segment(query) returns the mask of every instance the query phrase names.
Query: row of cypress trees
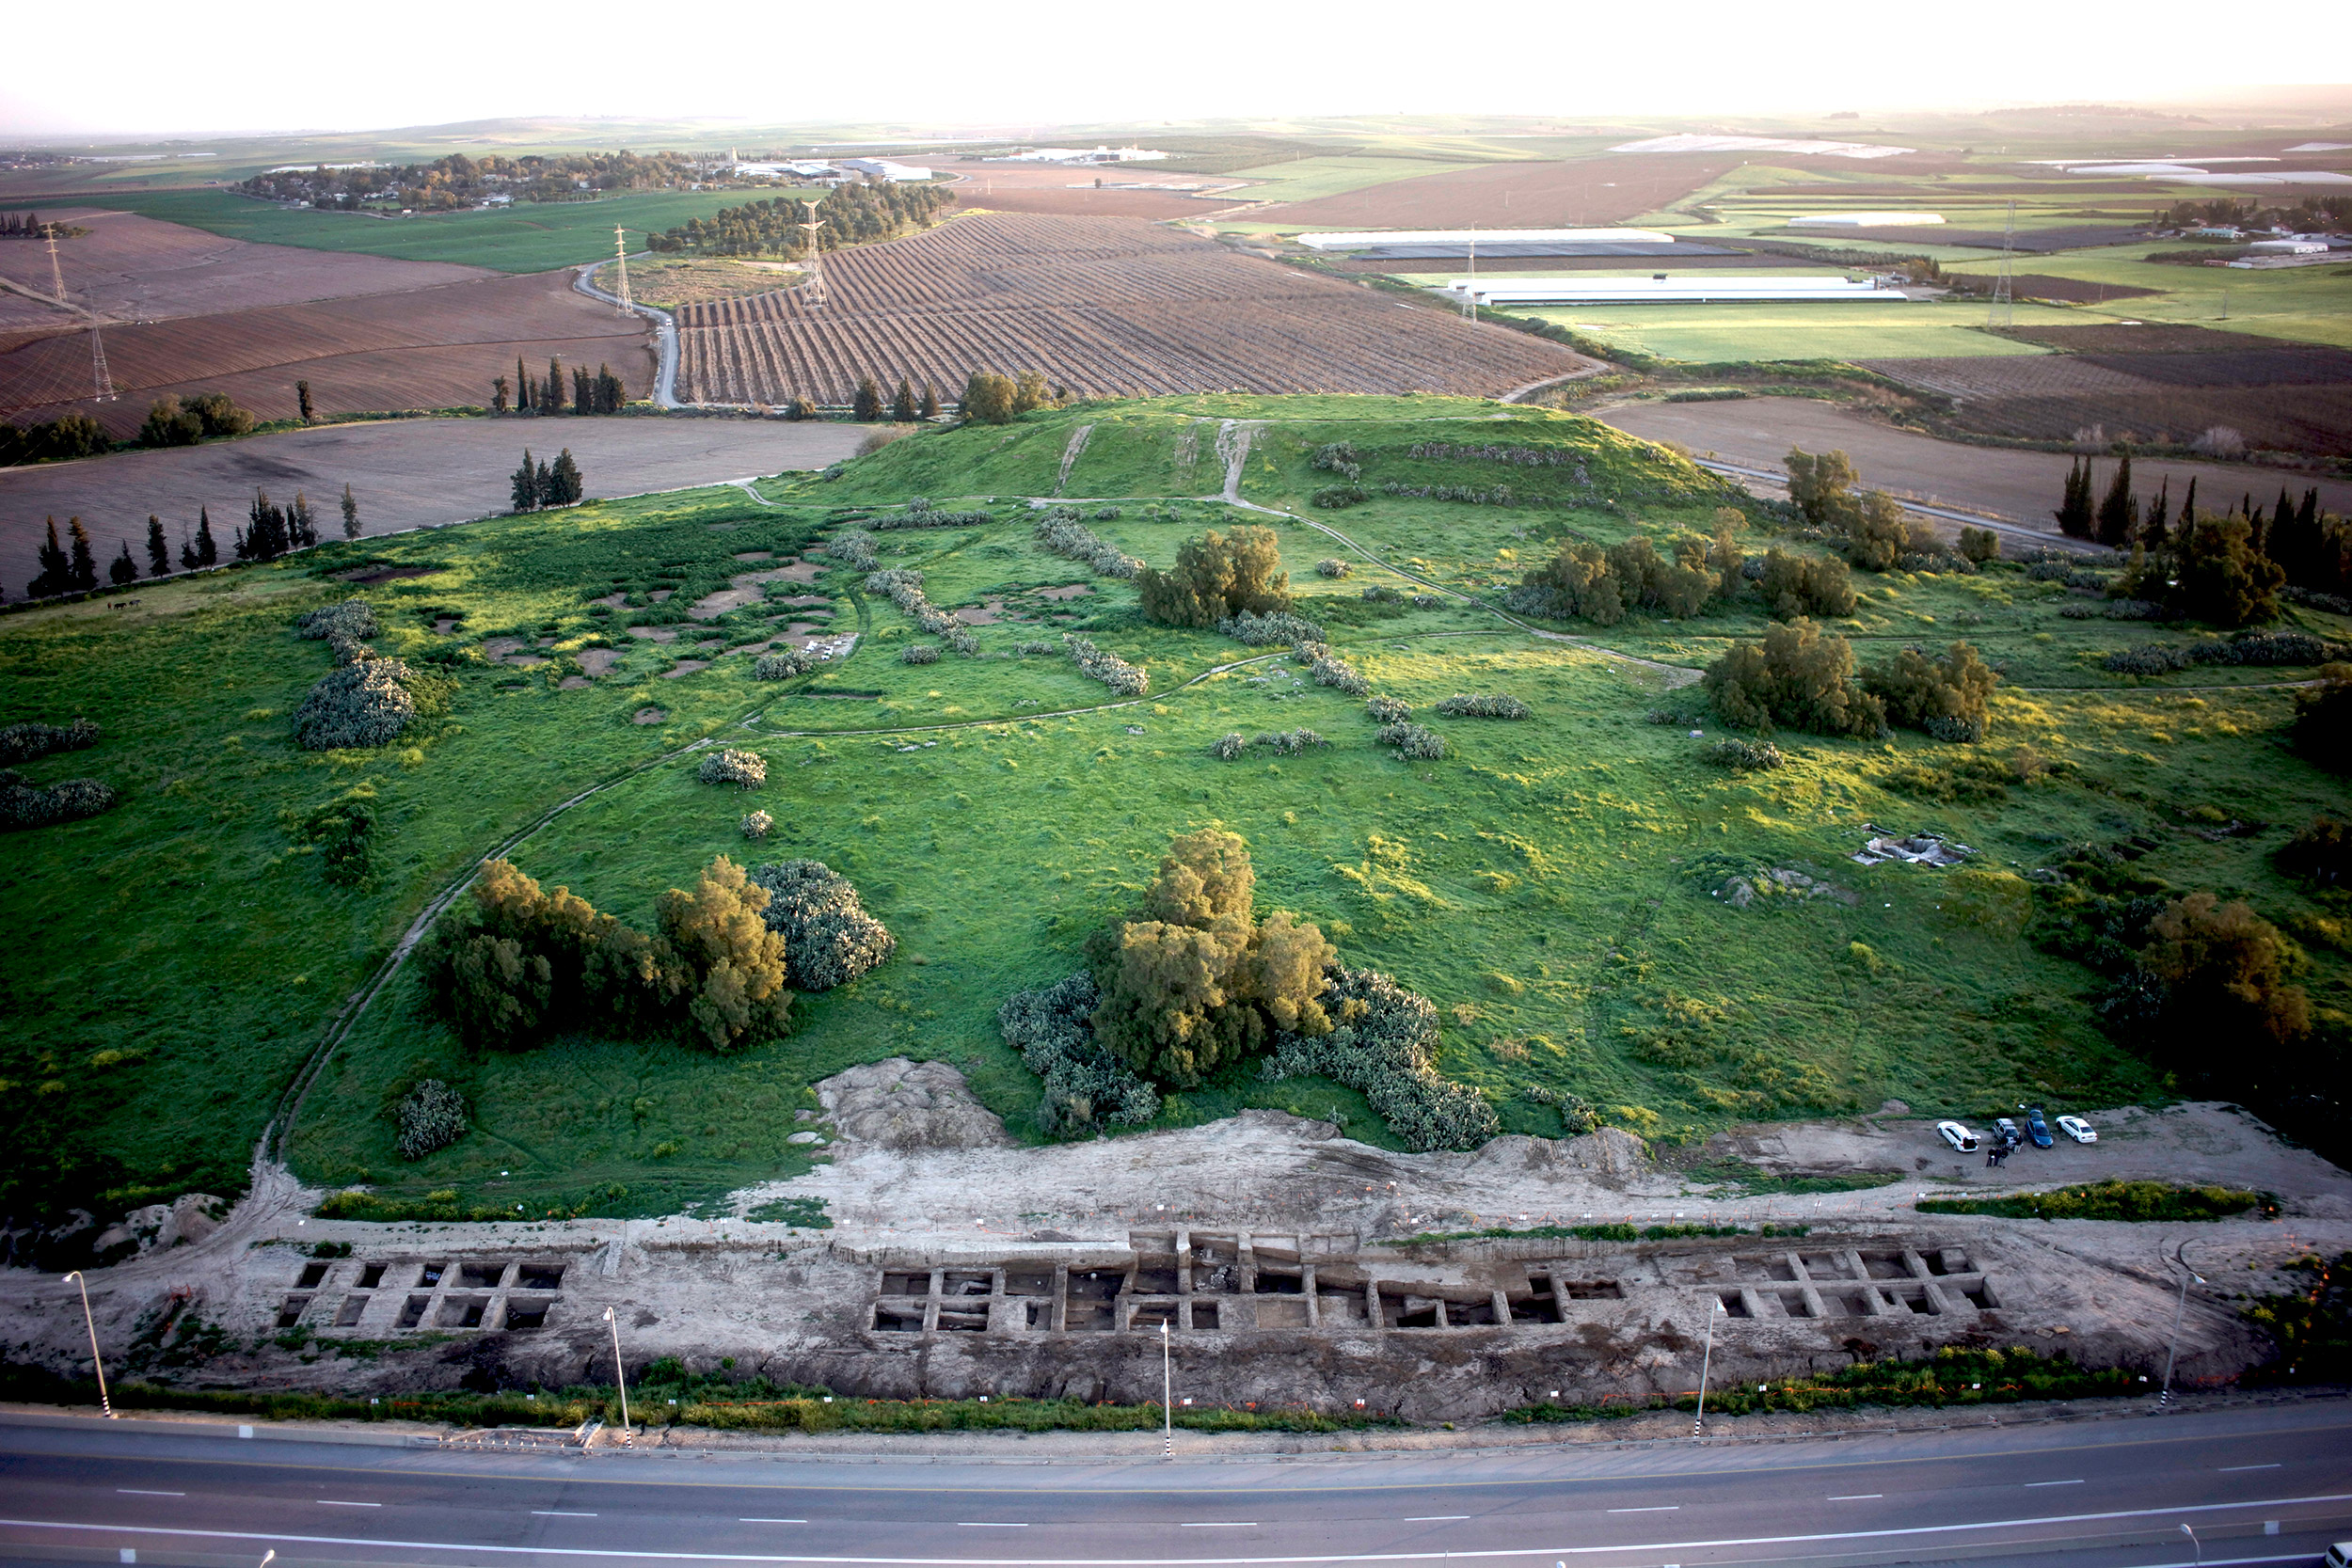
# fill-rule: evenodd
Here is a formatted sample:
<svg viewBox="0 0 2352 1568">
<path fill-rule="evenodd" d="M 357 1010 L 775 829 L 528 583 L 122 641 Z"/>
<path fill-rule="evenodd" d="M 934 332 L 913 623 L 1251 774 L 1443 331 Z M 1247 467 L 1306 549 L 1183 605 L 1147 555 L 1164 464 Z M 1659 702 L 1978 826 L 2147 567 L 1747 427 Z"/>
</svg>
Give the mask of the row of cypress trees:
<svg viewBox="0 0 2352 1568">
<path fill-rule="evenodd" d="M 2315 592 L 2337 594 L 2352 594 L 2352 522 L 2321 509 L 2318 488 L 2309 486 L 2298 502 L 2283 483 L 2274 507 L 2267 510 L 2253 501 L 2250 491 L 2219 515 L 2244 519 L 2247 548 L 2255 556 L 2277 566 L 2282 582 Z M 2164 553 L 2191 524 L 2213 515 L 2200 509 L 2194 477 L 2177 513 L 2170 507 L 2168 478 L 2157 498 L 2144 509 L 2133 484 L 2131 458 L 2122 455 L 2103 496 L 2098 492 L 2092 461 L 2077 457 L 2066 480 L 2062 503 L 2054 515 L 2063 533 L 2122 550 L 2138 548 L 2153 554 Z"/>
<path fill-rule="evenodd" d="M 248 527 L 235 531 L 232 547 L 234 560 L 266 561 L 319 542 L 316 514 L 300 491 L 291 506 L 279 507 L 258 489 L 248 514 Z M 49 517 L 45 541 L 37 549 L 38 575 L 27 586 L 27 597 L 38 598 L 98 589 L 99 570 L 87 531 L 77 515 L 69 518 L 67 540 L 61 543 L 54 517 Z M 176 559 L 159 515 L 150 515 L 145 538 L 146 576 L 151 578 L 215 566 L 220 562 L 219 545 L 210 526 L 208 508 L 202 506 L 193 536 L 183 532 Z M 140 571 L 128 538 L 106 568 L 106 578 L 117 587 L 138 581 Z M 358 505 L 348 483 L 341 499 L 343 537 L 356 540 L 360 534 Z"/>
<path fill-rule="evenodd" d="M 545 379 L 532 376 L 518 355 L 512 382 L 503 374 L 494 377 L 492 410 L 501 414 L 512 412 L 544 415 L 605 415 L 618 413 L 628 402 L 623 379 L 601 362 L 593 375 L 580 366 L 570 371 L 570 395 L 566 400 L 564 372 L 559 356 L 550 358 Z"/>
</svg>

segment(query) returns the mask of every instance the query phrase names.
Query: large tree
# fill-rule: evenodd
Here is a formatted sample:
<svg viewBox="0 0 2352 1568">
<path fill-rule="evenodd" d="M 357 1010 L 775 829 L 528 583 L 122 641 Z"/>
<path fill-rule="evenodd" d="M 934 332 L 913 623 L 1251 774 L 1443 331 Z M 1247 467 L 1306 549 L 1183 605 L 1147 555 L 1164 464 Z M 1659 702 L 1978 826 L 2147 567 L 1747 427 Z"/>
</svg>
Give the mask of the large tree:
<svg viewBox="0 0 2352 1568">
<path fill-rule="evenodd" d="M 68 575 L 70 588 L 84 592 L 94 591 L 98 584 L 98 570 L 89 536 L 77 516 L 69 519 L 70 553 Z"/>
<path fill-rule="evenodd" d="M 119 554 L 109 563 L 108 574 L 110 582 L 118 586 L 126 585 L 136 581 L 138 575 L 137 565 L 132 555 L 129 541 L 121 540 Z"/>
<path fill-rule="evenodd" d="M 2138 529 L 2140 509 L 2138 499 L 2133 491 L 2130 456 L 2126 452 L 2120 460 L 2107 492 L 2100 503 L 2095 517 L 2095 534 L 2100 543 L 2111 548 L 2121 549 L 2128 546 Z"/>
<path fill-rule="evenodd" d="M 1293 602 L 1280 563 L 1278 537 L 1270 528 L 1245 524 L 1223 535 L 1214 529 L 1180 546 L 1176 564 L 1166 574 L 1147 565 L 1137 577 L 1143 613 L 1148 620 L 1168 626 L 1212 627 L 1221 621 L 1246 612 L 1270 614 L 1289 610 Z"/>
<path fill-rule="evenodd" d="M 511 510 L 516 513 L 528 513 L 537 510 L 543 501 L 537 472 L 530 449 L 525 448 L 521 464 L 510 478 Z"/>
<path fill-rule="evenodd" d="M 360 536 L 361 531 L 358 505 L 350 484 L 346 483 L 340 500 L 344 537 L 348 540 L 355 540 Z"/>
<path fill-rule="evenodd" d="M 149 562 L 149 576 L 159 578 L 167 575 L 171 569 L 171 557 L 168 542 L 159 516 L 151 514 L 148 521 L 146 546 Z"/>
</svg>

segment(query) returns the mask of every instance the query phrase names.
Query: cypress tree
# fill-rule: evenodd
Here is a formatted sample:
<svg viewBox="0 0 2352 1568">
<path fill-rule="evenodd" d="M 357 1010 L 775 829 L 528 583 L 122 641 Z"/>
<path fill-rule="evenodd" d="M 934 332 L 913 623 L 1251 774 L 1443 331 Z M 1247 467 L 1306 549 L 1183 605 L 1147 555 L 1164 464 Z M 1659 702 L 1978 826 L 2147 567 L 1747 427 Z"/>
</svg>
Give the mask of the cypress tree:
<svg viewBox="0 0 2352 1568">
<path fill-rule="evenodd" d="M 923 389 L 920 410 L 920 417 L 926 420 L 935 420 L 940 415 L 940 404 L 933 387 L 928 381 Z"/>
<path fill-rule="evenodd" d="M 538 506 L 543 507 L 553 504 L 557 492 L 551 468 L 547 461 L 541 460 L 537 466 L 534 477 L 534 488 Z"/>
<path fill-rule="evenodd" d="M 916 419 L 916 409 L 911 387 L 907 379 L 902 378 L 898 384 L 891 406 L 890 415 L 893 421 L 901 423 L 912 422 Z"/>
<path fill-rule="evenodd" d="M 625 401 L 621 379 L 611 372 L 608 366 L 600 363 L 596 380 L 596 412 L 602 414 L 617 413 Z"/>
<path fill-rule="evenodd" d="M 585 416 L 596 413 L 595 393 L 589 373 L 584 367 L 575 367 L 572 372 L 573 392 L 572 403 L 572 413 L 577 416 Z"/>
<path fill-rule="evenodd" d="M 2139 542 L 2149 552 L 2162 551 L 2169 542 L 2169 474 L 2162 483 L 2159 496 L 2149 511 L 2140 530 Z"/>
<path fill-rule="evenodd" d="M 26 589 L 29 597 L 40 598 L 66 592 L 71 582 L 71 560 L 59 540 L 53 515 L 47 520 L 46 542 L 38 548 L 39 574 Z"/>
<path fill-rule="evenodd" d="M 882 396 L 875 380 L 869 375 L 860 378 L 853 399 L 852 419 L 857 421 L 868 422 L 880 420 L 882 413 Z"/>
<path fill-rule="evenodd" d="M 2175 529 L 2176 533 L 2195 522 L 2197 512 L 2197 478 L 2192 475 L 2178 518 L 2179 527 Z"/>
<path fill-rule="evenodd" d="M 2138 502 L 2131 488 L 2131 459 L 2127 451 L 2121 459 L 2106 495 L 2099 506 L 2096 517 L 2096 536 L 2101 543 L 2112 548 L 2121 548 L 2129 543 L 2138 522 Z"/>
<path fill-rule="evenodd" d="M 510 401 L 510 389 L 507 378 L 501 373 L 494 381 L 493 412 L 501 414 L 507 412 Z"/>
<path fill-rule="evenodd" d="M 310 384 L 306 378 L 297 381 L 296 388 L 299 414 L 304 424 L 312 423 L 314 417 L 314 408 Z"/>
<path fill-rule="evenodd" d="M 135 582 L 138 576 L 138 569 L 131 552 L 129 542 L 126 538 L 120 542 L 120 553 L 109 563 L 109 580 L 118 587 Z"/>
<path fill-rule="evenodd" d="M 314 515 L 303 492 L 298 491 L 288 515 L 289 545 L 305 547 L 314 546 L 318 542 Z"/>
<path fill-rule="evenodd" d="M 2092 475 L 2088 459 L 2076 457 L 2067 479 L 2062 505 L 2054 515 L 2062 533 L 2074 538 L 2090 538 L 2093 532 Z"/>
<path fill-rule="evenodd" d="M 539 493 L 533 461 L 529 449 L 524 449 L 521 466 L 511 477 L 512 512 L 526 513 L 537 510 Z"/>
<path fill-rule="evenodd" d="M 551 472 L 550 481 L 553 491 L 551 504 L 567 506 L 579 503 L 584 496 L 584 480 L 571 453 L 567 448 L 562 450 Z"/>
<path fill-rule="evenodd" d="M 159 516 L 151 514 L 148 523 L 146 548 L 149 560 L 149 576 L 159 578 L 168 574 L 171 568 L 171 562 L 168 543 Z"/>
<path fill-rule="evenodd" d="M 73 589 L 87 592 L 96 590 L 98 575 L 90 540 L 77 515 L 69 519 L 69 532 L 71 543 L 68 575 L 69 586 Z"/>
<path fill-rule="evenodd" d="M 341 499 L 341 505 L 344 537 L 348 540 L 355 540 L 360 536 L 361 530 L 358 515 L 358 509 L 350 485 L 347 482 Z"/>
<path fill-rule="evenodd" d="M 518 412 L 531 412 L 533 406 L 532 383 L 525 369 L 523 361 L 518 354 L 516 368 L 516 407 Z"/>
<path fill-rule="evenodd" d="M 558 356 L 551 356 L 548 363 L 548 373 L 541 390 L 539 405 L 543 412 L 561 413 L 564 403 L 563 370 Z"/>
<path fill-rule="evenodd" d="M 217 563 L 218 552 L 215 539 L 209 526 L 208 509 L 200 506 L 199 522 L 196 538 L 196 550 L 199 565 L 208 567 Z"/>
</svg>

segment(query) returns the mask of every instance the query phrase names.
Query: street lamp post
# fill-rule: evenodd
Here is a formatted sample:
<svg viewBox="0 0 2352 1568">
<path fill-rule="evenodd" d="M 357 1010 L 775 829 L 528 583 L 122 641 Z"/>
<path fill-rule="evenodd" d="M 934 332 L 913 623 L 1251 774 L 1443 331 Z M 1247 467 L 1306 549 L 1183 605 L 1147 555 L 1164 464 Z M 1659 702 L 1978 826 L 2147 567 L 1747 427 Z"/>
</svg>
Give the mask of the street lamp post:
<svg viewBox="0 0 2352 1568">
<path fill-rule="evenodd" d="M 617 1329 L 617 1319 L 613 1308 L 608 1306 L 603 1316 L 611 1326 L 616 1367 L 616 1381 L 622 1404 L 623 1423 L 622 1443 L 626 1446 L 632 1446 L 631 1426 L 626 1388 L 626 1378 Z"/>
<path fill-rule="evenodd" d="M 2206 1282 L 2185 1263 L 2185 1242 L 2176 1252 L 2176 1260 L 2185 1272 L 2170 1330 L 2167 1362 L 2163 1377 L 2159 1402 L 2160 1409 L 2169 1407 L 2170 1388 L 2177 1354 L 2177 1340 L 2185 1310 L 2186 1291 L 2192 1282 L 2201 1285 Z"/>
<path fill-rule="evenodd" d="M 64 1282 L 76 1283 L 81 1294 L 103 1416 L 109 1419 L 115 1418 L 105 1385 L 103 1370 L 94 1326 L 94 1321 L 88 1300 L 86 1278 L 81 1271 L 76 1270 L 64 1276 Z"/>
<path fill-rule="evenodd" d="M 1170 1357 L 1170 1346 L 1169 1324 L 1165 1321 L 1160 1324 L 1163 1345 L 1164 1383 L 1163 1412 L 1164 1416 L 1164 1457 L 1172 1458 L 1172 1369 Z"/>
<path fill-rule="evenodd" d="M 2181 1531 L 2192 1541 L 2195 1563 L 2201 1568 L 2201 1544 L 2191 1527 L 2185 1523 L 2180 1526 Z"/>
<path fill-rule="evenodd" d="M 1711 1360 L 1711 1344 L 1715 1318 L 1725 1310 L 1720 1296 L 1710 1296 L 1710 1307 L 1708 1315 L 1705 1352 L 1703 1355 L 1701 1386 L 1698 1393 L 1697 1409 L 1693 1425 L 1693 1438 L 1700 1436 L 1703 1432 L 1704 1403 Z"/>
</svg>

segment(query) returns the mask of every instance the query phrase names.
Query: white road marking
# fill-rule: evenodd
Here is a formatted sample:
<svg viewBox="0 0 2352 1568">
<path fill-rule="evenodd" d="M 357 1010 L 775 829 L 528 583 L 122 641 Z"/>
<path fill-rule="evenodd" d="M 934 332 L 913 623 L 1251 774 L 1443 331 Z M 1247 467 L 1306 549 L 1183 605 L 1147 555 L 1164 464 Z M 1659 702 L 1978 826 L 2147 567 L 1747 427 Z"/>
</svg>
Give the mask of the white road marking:
<svg viewBox="0 0 2352 1568">
<path fill-rule="evenodd" d="M 533 1516 L 564 1517 L 578 1517 L 594 1518 L 599 1516 L 596 1513 L 564 1511 L 531 1511 Z"/>
<path fill-rule="evenodd" d="M 2219 1473 L 2233 1473 L 2283 1467 L 2280 1463 L 2220 1467 Z"/>
<path fill-rule="evenodd" d="M 1608 1513 L 1630 1513 L 1651 1512 L 1662 1512 L 1678 1511 L 1680 1505 L 1655 1505 L 1645 1507 L 1619 1508 L 1607 1510 Z"/>
<path fill-rule="evenodd" d="M 382 1507 L 381 1503 L 363 1501 L 349 1501 L 330 1499 L 318 1499 L 319 1505 L 327 1506 L 368 1508 Z"/>
<path fill-rule="evenodd" d="M 1030 1528 L 1026 1522 L 959 1522 L 959 1528 Z"/>
<path fill-rule="evenodd" d="M 1876 1500 L 1883 1497 L 1883 1494 L 1866 1494 L 1864 1495 L 1846 1495 L 1830 1497 L 1826 1500 L 1837 1501 L 1844 1500 Z"/>
<path fill-rule="evenodd" d="M 2071 1479 L 2069 1480 L 2048 1481 L 2039 1482 L 2024 1483 L 2028 1488 L 2061 1486 L 2087 1483 L 2081 1479 Z"/>
<path fill-rule="evenodd" d="M 1255 1522 L 1180 1522 L 1180 1528 L 1258 1528 Z"/>
<path fill-rule="evenodd" d="M 1415 1516 L 1407 1518 L 1402 1522 L 1444 1522 L 1468 1520 L 1470 1516 L 1465 1515 L 1447 1515 L 1443 1516 Z"/>
<path fill-rule="evenodd" d="M 181 1497 L 187 1496 L 184 1492 L 173 1491 L 163 1491 L 125 1488 L 116 1488 L 117 1492 L 120 1495 Z"/>
<path fill-rule="evenodd" d="M 738 1522 L 757 1523 L 802 1524 L 809 1523 L 805 1519 L 755 1517 L 741 1517 Z"/>
</svg>

